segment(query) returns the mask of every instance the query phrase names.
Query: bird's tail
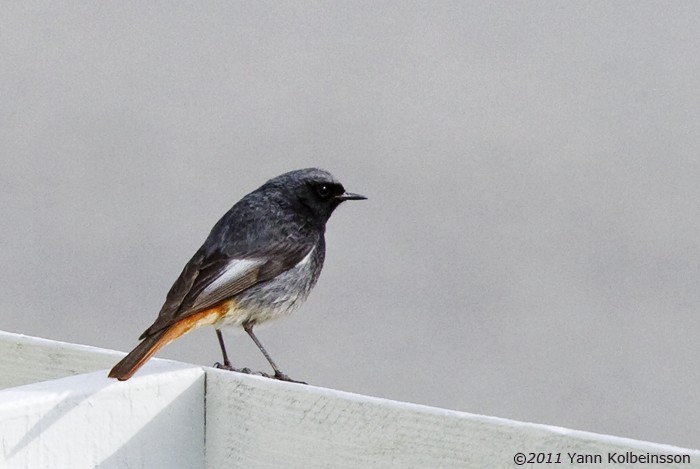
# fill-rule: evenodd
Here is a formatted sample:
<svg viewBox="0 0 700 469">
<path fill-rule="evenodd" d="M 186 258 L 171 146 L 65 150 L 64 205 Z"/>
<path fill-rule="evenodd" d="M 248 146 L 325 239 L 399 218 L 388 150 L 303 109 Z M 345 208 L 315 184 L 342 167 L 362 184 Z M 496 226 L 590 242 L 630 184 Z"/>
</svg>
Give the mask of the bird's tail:
<svg viewBox="0 0 700 469">
<path fill-rule="evenodd" d="M 159 330 L 144 338 L 141 343 L 112 368 L 108 376 L 123 381 L 128 379 L 149 359 L 163 347 L 193 329 L 206 325 L 212 324 L 220 317 L 221 313 L 217 308 L 212 308 L 187 317 L 163 329 Z"/>
<path fill-rule="evenodd" d="M 169 342 L 175 338 L 164 340 L 171 328 L 166 328 L 146 338 L 119 362 L 112 368 L 108 376 L 111 378 L 116 378 L 121 381 L 129 379 L 144 363 Z"/>
</svg>

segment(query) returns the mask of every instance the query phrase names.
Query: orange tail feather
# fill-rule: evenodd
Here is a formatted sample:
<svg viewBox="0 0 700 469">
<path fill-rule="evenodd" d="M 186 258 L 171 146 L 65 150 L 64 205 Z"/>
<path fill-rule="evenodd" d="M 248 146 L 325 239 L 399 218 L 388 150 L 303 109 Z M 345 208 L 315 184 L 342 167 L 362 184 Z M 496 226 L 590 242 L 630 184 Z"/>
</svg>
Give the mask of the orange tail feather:
<svg viewBox="0 0 700 469">
<path fill-rule="evenodd" d="M 220 317 L 222 312 L 220 308 L 211 308 L 185 318 L 166 328 L 156 332 L 147 337 L 119 362 L 112 368 L 108 376 L 123 381 L 128 379 L 149 359 L 163 347 L 190 331 L 199 327 L 215 323 Z"/>
</svg>

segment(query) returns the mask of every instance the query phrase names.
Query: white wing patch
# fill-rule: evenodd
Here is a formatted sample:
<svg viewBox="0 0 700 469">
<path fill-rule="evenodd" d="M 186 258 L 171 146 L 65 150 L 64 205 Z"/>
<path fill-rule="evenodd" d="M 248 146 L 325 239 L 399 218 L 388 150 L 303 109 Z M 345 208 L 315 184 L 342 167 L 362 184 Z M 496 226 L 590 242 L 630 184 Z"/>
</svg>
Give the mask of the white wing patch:
<svg viewBox="0 0 700 469">
<path fill-rule="evenodd" d="M 227 266 L 225 271 L 205 288 L 199 296 L 202 296 L 216 290 L 225 285 L 234 281 L 243 276 L 251 270 L 263 263 L 263 261 L 259 259 L 233 259 Z"/>
<path fill-rule="evenodd" d="M 314 246 L 304 258 L 295 265 L 295 269 L 303 266 L 307 264 L 310 260 L 316 248 L 316 246 Z"/>
</svg>

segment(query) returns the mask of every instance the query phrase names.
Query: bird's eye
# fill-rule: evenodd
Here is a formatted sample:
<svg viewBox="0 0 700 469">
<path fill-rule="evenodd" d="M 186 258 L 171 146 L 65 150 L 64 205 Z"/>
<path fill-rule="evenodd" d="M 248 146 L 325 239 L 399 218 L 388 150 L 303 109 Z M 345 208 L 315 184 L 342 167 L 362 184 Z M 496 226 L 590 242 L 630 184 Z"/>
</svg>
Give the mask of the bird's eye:
<svg viewBox="0 0 700 469">
<path fill-rule="evenodd" d="M 324 184 L 322 185 L 317 186 L 317 192 L 320 197 L 324 199 L 328 197 L 330 195 L 331 191 L 329 186 Z"/>
</svg>

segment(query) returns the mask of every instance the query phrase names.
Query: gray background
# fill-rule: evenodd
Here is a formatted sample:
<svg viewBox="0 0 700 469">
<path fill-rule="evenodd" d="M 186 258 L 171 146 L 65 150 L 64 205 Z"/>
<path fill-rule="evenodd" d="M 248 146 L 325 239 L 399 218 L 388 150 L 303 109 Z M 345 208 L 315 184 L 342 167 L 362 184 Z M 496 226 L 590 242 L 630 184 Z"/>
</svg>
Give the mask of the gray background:
<svg viewBox="0 0 700 469">
<path fill-rule="evenodd" d="M 700 447 L 700 289 L 700 13 L 697 2 L 538 2 L 499 4 L 469 3 L 343 2 L 73 3 L 3 1 L 0 29 L 1 266 L 0 329 L 128 351 L 156 315 L 169 287 L 216 220 L 239 198 L 271 177 L 298 167 L 322 166 L 371 200 L 344 204 L 329 222 L 327 266 L 308 302 L 291 318 L 260 330 L 259 336 L 286 373 L 322 386 L 467 411 L 694 447 Z M 209 328 L 191 333 L 159 355 L 206 365 L 220 359 L 214 332 Z M 229 333 L 229 349 L 237 364 L 267 370 L 264 360 L 246 336 Z"/>
</svg>

